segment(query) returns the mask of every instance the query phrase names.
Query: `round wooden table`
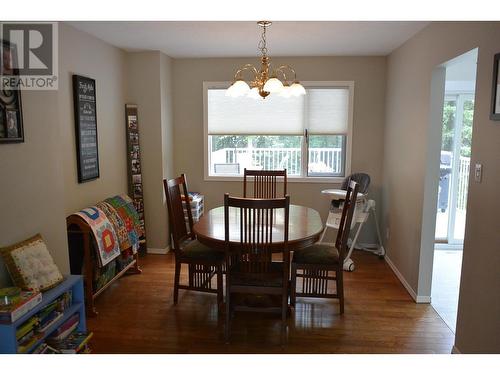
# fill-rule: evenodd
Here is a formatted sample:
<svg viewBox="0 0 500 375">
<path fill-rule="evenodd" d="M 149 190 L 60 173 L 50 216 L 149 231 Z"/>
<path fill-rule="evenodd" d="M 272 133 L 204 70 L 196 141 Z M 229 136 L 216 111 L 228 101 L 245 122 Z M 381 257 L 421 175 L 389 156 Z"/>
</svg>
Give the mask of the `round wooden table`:
<svg viewBox="0 0 500 375">
<path fill-rule="evenodd" d="M 318 241 L 323 230 L 323 224 L 319 213 L 315 210 L 307 207 L 295 205 L 290 205 L 289 228 L 289 249 L 293 251 L 309 246 Z M 210 210 L 201 217 L 200 221 L 194 224 L 194 231 L 199 241 L 204 244 L 212 248 L 219 250 L 224 251 L 225 247 L 224 214 L 224 207 L 222 206 Z M 229 213 L 230 217 L 229 221 L 230 225 L 229 231 L 231 245 L 239 246 L 240 238 L 240 218 L 239 209 L 231 207 Z M 284 209 L 277 209 L 275 212 L 275 217 L 273 229 L 273 244 L 278 250 L 283 243 L 284 225 Z"/>
</svg>

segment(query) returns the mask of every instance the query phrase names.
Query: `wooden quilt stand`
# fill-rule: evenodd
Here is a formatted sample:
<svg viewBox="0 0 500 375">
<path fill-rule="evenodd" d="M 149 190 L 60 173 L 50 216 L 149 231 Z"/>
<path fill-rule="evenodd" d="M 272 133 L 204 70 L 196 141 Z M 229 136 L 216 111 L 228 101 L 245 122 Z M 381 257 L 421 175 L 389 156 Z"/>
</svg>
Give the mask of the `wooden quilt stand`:
<svg viewBox="0 0 500 375">
<path fill-rule="evenodd" d="M 95 266 L 93 263 L 92 253 L 93 249 L 92 242 L 96 243 L 93 232 L 84 219 L 77 215 L 69 215 L 66 220 L 69 246 L 70 250 L 70 265 L 72 274 L 79 274 L 83 273 L 84 279 L 85 307 L 86 306 L 87 315 L 94 317 L 98 314 L 95 308 L 94 301 L 98 296 L 116 280 L 125 274 L 138 274 L 142 273 L 138 261 L 138 252 L 132 256 L 134 259 L 121 270 L 110 280 L 98 290 L 94 292 L 92 284 L 94 279 L 94 272 Z M 77 240 L 78 235 L 82 237 L 78 242 L 82 244 L 81 248 L 77 249 L 72 248 L 71 243 Z"/>
</svg>

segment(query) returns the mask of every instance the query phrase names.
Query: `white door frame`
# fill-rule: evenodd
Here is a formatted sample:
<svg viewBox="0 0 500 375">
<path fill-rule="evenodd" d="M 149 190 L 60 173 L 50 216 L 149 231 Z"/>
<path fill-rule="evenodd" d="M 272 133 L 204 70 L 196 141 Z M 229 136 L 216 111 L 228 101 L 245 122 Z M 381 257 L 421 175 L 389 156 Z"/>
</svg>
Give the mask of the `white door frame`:
<svg viewBox="0 0 500 375">
<path fill-rule="evenodd" d="M 435 241 L 436 219 L 436 213 L 439 184 L 439 172 L 442 132 L 442 119 L 445 95 L 446 67 L 450 62 L 462 58 L 463 54 L 457 57 L 435 67 L 432 73 L 430 102 L 429 105 L 429 125 L 427 135 L 427 157 L 425 169 L 424 196 L 422 210 L 422 217 L 420 239 L 420 250 L 418 280 L 417 291 L 417 301 L 424 303 L 431 303 L 431 296 L 433 261 Z M 477 48 L 466 53 L 475 53 L 477 58 L 478 50 Z"/>
</svg>

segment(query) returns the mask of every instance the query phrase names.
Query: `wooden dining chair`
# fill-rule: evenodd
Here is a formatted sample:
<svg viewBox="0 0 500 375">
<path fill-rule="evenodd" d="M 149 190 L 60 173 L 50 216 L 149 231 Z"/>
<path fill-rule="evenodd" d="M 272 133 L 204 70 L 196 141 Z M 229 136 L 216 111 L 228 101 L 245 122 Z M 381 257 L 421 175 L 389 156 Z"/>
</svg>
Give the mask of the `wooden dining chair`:
<svg viewBox="0 0 500 375">
<path fill-rule="evenodd" d="M 226 343 L 229 339 L 232 317 L 235 311 L 275 312 L 281 314 L 281 335 L 282 343 L 286 332 L 289 287 L 289 277 L 290 259 L 288 245 L 288 233 L 290 200 L 288 195 L 283 198 L 261 199 L 231 197 L 225 193 L 224 204 L 225 240 L 227 273 L 226 278 L 226 318 L 225 333 Z M 234 249 L 229 242 L 231 238 L 229 216 L 230 209 L 240 210 L 236 215 L 239 219 L 240 235 L 236 240 L 240 243 Z M 283 225 L 283 237 L 273 239 L 273 229 L 277 224 L 277 209 L 283 209 L 283 221 L 277 225 Z M 282 254 L 282 261 L 272 261 L 273 250 Z M 271 303 L 267 304 L 260 303 L 263 299 Z"/>
<path fill-rule="evenodd" d="M 250 193 L 247 188 L 247 182 L 253 182 L 253 198 L 278 198 L 278 190 L 277 185 L 279 179 L 283 178 L 283 193 L 282 197 L 285 197 L 287 193 L 287 170 L 251 170 L 244 168 L 244 178 L 243 197 L 249 197 Z"/>
<path fill-rule="evenodd" d="M 297 296 L 302 297 L 335 298 L 339 298 L 340 308 L 340 314 L 344 313 L 343 265 L 347 247 L 347 243 L 349 236 L 359 185 L 354 181 L 350 181 L 347 191 L 335 244 L 334 246 L 322 243 L 318 243 L 300 250 L 294 251 L 291 267 L 291 295 L 290 302 L 292 306 L 295 306 Z M 335 280 L 336 284 L 336 289 L 335 293 L 328 293 L 329 281 Z M 298 277 L 303 280 L 301 292 L 297 292 L 297 280 Z M 334 275 L 330 274 L 332 271 Z"/>
<path fill-rule="evenodd" d="M 166 197 L 169 216 L 169 221 L 173 242 L 175 261 L 174 294 L 174 304 L 178 303 L 178 293 L 179 289 L 184 289 L 217 294 L 217 298 L 219 309 L 223 306 L 223 280 L 222 276 L 224 259 L 224 252 L 212 249 L 204 245 L 197 240 L 193 231 L 193 221 L 189 199 L 186 177 L 183 173 L 180 177 L 169 180 L 163 180 Z M 180 276 L 182 264 L 187 264 L 189 273 L 188 281 L 188 285 L 180 285 Z M 217 287 L 213 288 L 212 281 L 215 274 L 217 277 Z M 187 222 L 184 213 L 184 202 L 186 206 Z"/>
</svg>

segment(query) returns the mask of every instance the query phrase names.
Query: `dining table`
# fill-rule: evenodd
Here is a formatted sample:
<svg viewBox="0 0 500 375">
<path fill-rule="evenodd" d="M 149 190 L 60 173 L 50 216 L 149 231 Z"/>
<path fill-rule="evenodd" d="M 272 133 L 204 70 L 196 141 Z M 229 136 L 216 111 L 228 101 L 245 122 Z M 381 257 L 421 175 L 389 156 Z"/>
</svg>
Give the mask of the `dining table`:
<svg viewBox="0 0 500 375">
<path fill-rule="evenodd" d="M 304 206 L 291 204 L 289 211 L 289 233 L 288 246 L 291 251 L 301 249 L 310 246 L 319 240 L 323 230 L 323 223 L 319 214 L 316 210 Z M 225 251 L 225 237 L 224 206 L 222 206 L 211 209 L 203 215 L 193 228 L 199 242 L 216 250 Z M 284 209 L 276 209 L 274 215 L 272 230 L 272 242 L 271 246 L 275 248 L 277 252 L 282 251 L 284 239 Z M 237 248 L 240 244 L 240 209 L 233 207 L 229 207 L 229 234 L 230 246 Z"/>
</svg>

